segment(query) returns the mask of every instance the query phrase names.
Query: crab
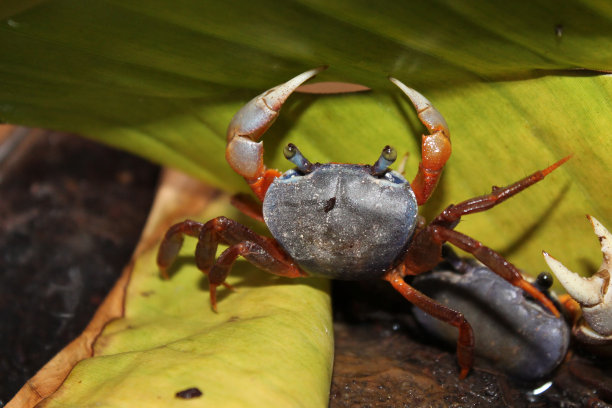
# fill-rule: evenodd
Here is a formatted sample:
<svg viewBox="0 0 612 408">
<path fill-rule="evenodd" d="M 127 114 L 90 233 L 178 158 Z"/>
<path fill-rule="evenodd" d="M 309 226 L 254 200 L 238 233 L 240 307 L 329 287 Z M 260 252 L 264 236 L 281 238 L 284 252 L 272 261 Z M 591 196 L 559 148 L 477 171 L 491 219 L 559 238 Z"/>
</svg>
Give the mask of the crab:
<svg viewBox="0 0 612 408">
<path fill-rule="evenodd" d="M 231 289 L 225 280 L 239 255 L 258 268 L 276 275 L 292 278 L 314 276 L 345 280 L 384 279 L 410 302 L 427 313 L 458 328 L 457 355 L 461 378 L 465 378 L 473 364 L 474 336 L 472 328 L 462 314 L 437 302 L 410 286 L 403 278 L 432 270 L 442 260 L 442 245 L 448 242 L 471 254 L 504 279 L 527 292 L 558 317 L 559 313 L 551 301 L 522 277 L 518 269 L 496 252 L 474 239 L 454 230 L 462 216 L 490 209 L 542 179 L 566 161 L 567 157 L 506 187 L 493 187 L 492 192 L 449 206 L 428 224 L 418 214 L 418 207 L 426 203 L 433 192 L 451 152 L 450 132 L 443 117 L 424 96 L 393 78 L 389 78 L 411 101 L 428 133 L 422 136 L 422 158 L 415 178 L 410 184 L 401 173 L 388 169 L 398 155 L 392 147 L 386 145 L 374 165 L 331 163 L 310 163 L 293 143 L 284 147 L 284 156 L 296 166 L 284 174 L 263 164 L 263 144 L 258 141 L 274 121 L 287 98 L 303 83 L 326 68 L 320 67 L 305 72 L 255 97 L 236 113 L 227 130 L 226 158 L 230 166 L 244 178 L 259 201 L 239 195 L 233 203 L 246 214 L 265 222 L 273 238 L 260 235 L 240 223 L 222 216 L 203 223 L 191 220 L 182 221 L 169 228 L 160 245 L 157 261 L 163 278 L 168 278 L 168 270 L 177 256 L 185 235 L 198 238 L 195 254 L 196 266 L 208 276 L 211 307 L 217 309 L 216 292 L 219 284 Z M 218 243 L 229 246 L 215 259 Z"/>
</svg>

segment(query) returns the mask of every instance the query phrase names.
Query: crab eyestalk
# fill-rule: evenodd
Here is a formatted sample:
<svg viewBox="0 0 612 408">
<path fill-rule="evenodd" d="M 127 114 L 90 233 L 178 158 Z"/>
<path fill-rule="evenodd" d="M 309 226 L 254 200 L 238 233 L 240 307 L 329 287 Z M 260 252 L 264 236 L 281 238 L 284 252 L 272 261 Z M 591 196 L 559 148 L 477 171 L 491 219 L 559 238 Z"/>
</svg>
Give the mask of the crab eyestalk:
<svg viewBox="0 0 612 408">
<path fill-rule="evenodd" d="M 382 176 L 387 170 L 390 165 L 395 161 L 397 157 L 397 153 L 395 149 L 388 145 L 384 147 L 380 156 L 373 166 L 371 168 L 371 172 L 373 176 Z"/>
<path fill-rule="evenodd" d="M 295 164 L 298 170 L 302 173 L 307 174 L 311 172 L 313 166 L 311 162 L 307 159 L 306 159 L 295 145 L 290 142 L 283 150 L 285 158 Z"/>
<path fill-rule="evenodd" d="M 587 216 L 593 227 L 595 233 L 599 239 L 603 256 L 603 261 L 599 271 L 589 278 L 585 278 L 571 271 L 558 261 L 545 252 L 543 252 L 547 264 L 573 299 L 580 304 L 584 320 L 598 336 L 612 336 L 612 294 L 610 276 L 612 269 L 612 234 L 598 221 L 593 217 Z"/>
</svg>

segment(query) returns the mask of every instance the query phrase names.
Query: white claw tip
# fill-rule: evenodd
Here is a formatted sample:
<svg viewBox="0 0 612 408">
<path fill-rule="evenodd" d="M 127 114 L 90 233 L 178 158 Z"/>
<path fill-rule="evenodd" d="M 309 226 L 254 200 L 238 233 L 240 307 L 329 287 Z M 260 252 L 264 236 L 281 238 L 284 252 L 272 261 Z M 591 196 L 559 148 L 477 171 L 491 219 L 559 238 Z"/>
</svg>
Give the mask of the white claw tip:
<svg viewBox="0 0 612 408">
<path fill-rule="evenodd" d="M 278 113 L 286 100 L 297 88 L 307 81 L 326 69 L 327 69 L 327 66 L 321 66 L 304 72 L 292 78 L 286 82 L 266 91 L 254 99 L 260 101 L 261 101 L 266 108 L 260 107 L 260 109 L 266 110 L 265 108 L 269 109 L 274 117 L 272 121 L 276 118 L 275 113 Z M 257 111 L 253 112 L 249 111 L 248 113 L 252 116 L 256 116 Z M 250 105 L 251 102 L 242 108 L 244 109 Z M 270 119 L 264 116 L 264 120 L 269 121 Z"/>
<path fill-rule="evenodd" d="M 407 86 L 403 83 L 397 79 L 393 77 L 389 77 L 389 80 L 399 88 L 410 99 L 419 113 L 427 108 L 432 106 L 431 102 L 421 94 L 417 91 Z"/>
<path fill-rule="evenodd" d="M 598 237 L 600 244 L 603 257 L 603 262 L 600 268 L 600 271 L 604 269 L 612 272 L 611 268 L 612 266 L 612 236 L 608 230 L 594 217 L 587 215 L 587 217 L 591 223 L 593 227 L 595 233 Z"/>
<path fill-rule="evenodd" d="M 394 84 L 410 99 L 418 114 L 418 117 L 431 133 L 439 130 L 443 130 L 448 138 L 451 135 L 447 124 L 444 118 L 436 108 L 431 103 L 428 99 L 417 91 L 409 87 L 394 77 L 389 77 L 389 80 Z"/>
<path fill-rule="evenodd" d="M 560 262 L 545 252 L 543 252 L 544 257 L 546 262 L 561 284 L 574 299 L 583 306 L 588 307 L 598 305 L 602 300 L 602 292 L 603 280 L 595 276 L 591 278 L 584 278 L 568 269 Z"/>
</svg>

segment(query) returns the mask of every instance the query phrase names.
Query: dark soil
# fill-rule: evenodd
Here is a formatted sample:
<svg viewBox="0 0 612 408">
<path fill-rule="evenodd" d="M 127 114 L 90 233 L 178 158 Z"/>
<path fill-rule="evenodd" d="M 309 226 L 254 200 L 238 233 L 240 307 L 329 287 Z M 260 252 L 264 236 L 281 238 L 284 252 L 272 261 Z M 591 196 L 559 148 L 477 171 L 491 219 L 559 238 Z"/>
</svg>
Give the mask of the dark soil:
<svg viewBox="0 0 612 408">
<path fill-rule="evenodd" d="M 411 306 L 384 281 L 363 283 L 334 282 L 333 292 L 336 350 L 330 401 L 330 407 L 558 407 L 609 407 L 604 401 L 612 402 L 612 373 L 610 369 L 598 367 L 589 359 L 574 355 L 570 362 L 563 364 L 553 377 L 537 383 L 520 383 L 487 366 L 486 362 L 477 361 L 476 366 L 463 381 L 458 378 L 459 369 L 453 350 L 428 338 L 417 325 L 410 312 Z M 550 381 L 551 385 L 544 392 L 538 393 L 537 389 Z"/>
<path fill-rule="evenodd" d="M 11 147 L 11 152 L 0 159 L 0 407 L 9 400 L 30 377 L 52 357 L 83 330 L 129 260 L 148 214 L 157 182 L 158 168 L 148 162 L 75 136 L 17 128 L 0 147 Z"/>
</svg>

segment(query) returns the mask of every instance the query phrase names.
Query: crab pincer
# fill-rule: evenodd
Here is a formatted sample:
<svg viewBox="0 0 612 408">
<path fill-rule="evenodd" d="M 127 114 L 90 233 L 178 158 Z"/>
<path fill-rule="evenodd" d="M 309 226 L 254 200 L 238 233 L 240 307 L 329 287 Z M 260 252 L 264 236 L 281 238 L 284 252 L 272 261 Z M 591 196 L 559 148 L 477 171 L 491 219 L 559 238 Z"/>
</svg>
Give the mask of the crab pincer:
<svg viewBox="0 0 612 408">
<path fill-rule="evenodd" d="M 447 123 L 439 111 L 432 105 L 430 101 L 417 91 L 407 86 L 400 81 L 391 77 L 390 81 L 394 83 L 410 100 L 416 109 L 419 119 L 431 134 L 422 136 L 422 157 L 417 174 L 411 183 L 411 186 L 416 196 L 418 205 L 424 204 L 428 199 L 435 189 L 444 167 L 450 156 L 452 151 L 450 137 L 450 132 Z"/>
<path fill-rule="evenodd" d="M 254 98 L 237 112 L 228 126 L 227 133 L 226 159 L 234 171 L 243 176 L 257 197 L 263 200 L 266 191 L 273 179 L 281 175 L 280 171 L 273 169 L 267 169 L 263 161 L 263 144 L 257 141 L 274 122 L 278 116 L 282 106 L 289 96 L 302 84 L 327 68 L 325 65 L 305 72 L 282 84 L 268 90 Z"/>
<path fill-rule="evenodd" d="M 599 270 L 589 278 L 583 277 L 571 271 L 560 262 L 545 252 L 542 252 L 548 265 L 574 301 L 578 303 L 580 310 L 577 311 L 573 333 L 577 340 L 583 344 L 591 346 L 590 349 L 597 354 L 611 355 L 612 341 L 612 283 L 610 276 L 612 269 L 612 234 L 594 217 L 587 215 L 600 244 L 603 260 Z"/>
</svg>

